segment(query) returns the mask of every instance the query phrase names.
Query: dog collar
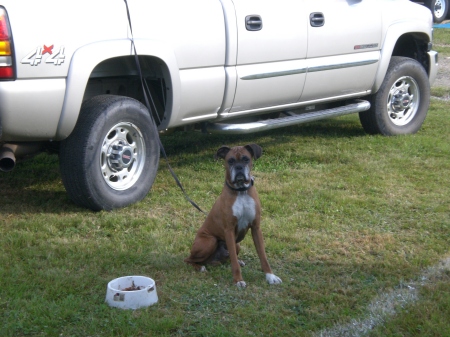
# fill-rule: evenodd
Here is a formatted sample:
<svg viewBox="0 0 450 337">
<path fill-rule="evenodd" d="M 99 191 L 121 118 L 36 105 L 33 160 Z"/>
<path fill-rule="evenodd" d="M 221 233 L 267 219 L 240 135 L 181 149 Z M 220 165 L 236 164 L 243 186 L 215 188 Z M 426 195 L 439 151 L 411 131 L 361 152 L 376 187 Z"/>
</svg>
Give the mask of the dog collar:
<svg viewBox="0 0 450 337">
<path fill-rule="evenodd" d="M 246 191 L 251 188 L 254 184 L 254 177 L 252 177 L 251 180 L 251 182 L 248 187 L 235 188 L 233 187 L 226 181 L 225 182 L 228 188 L 229 188 L 234 191 L 242 192 Z"/>
</svg>

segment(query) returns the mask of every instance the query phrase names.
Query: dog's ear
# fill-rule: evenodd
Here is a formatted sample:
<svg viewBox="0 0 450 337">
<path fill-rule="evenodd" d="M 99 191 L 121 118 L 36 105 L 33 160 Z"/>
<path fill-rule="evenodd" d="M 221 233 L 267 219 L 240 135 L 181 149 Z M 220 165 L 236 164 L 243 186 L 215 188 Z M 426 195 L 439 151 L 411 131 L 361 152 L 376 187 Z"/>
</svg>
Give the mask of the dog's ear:
<svg viewBox="0 0 450 337">
<path fill-rule="evenodd" d="M 215 159 L 220 159 L 218 158 L 224 159 L 230 150 L 230 147 L 226 146 L 223 146 L 217 150 L 215 157 Z"/>
<path fill-rule="evenodd" d="M 262 154 L 262 149 L 259 145 L 255 144 L 249 144 L 244 146 L 252 155 L 254 159 L 258 159 Z"/>
</svg>

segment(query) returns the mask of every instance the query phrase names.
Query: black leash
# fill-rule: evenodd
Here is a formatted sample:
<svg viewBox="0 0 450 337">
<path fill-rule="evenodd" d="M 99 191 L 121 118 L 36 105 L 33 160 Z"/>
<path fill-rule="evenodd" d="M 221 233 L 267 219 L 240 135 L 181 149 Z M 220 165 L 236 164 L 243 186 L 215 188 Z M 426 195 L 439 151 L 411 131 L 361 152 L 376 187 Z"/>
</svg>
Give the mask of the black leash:
<svg viewBox="0 0 450 337">
<path fill-rule="evenodd" d="M 169 170 L 176 183 L 183 193 L 185 197 L 191 204 L 191 205 L 204 214 L 207 215 L 207 213 L 205 212 L 189 197 L 176 174 L 173 170 L 170 164 L 166 153 L 158 132 L 152 111 L 152 109 L 159 120 L 159 117 L 156 112 L 157 110 L 151 94 L 146 82 L 145 82 L 141 68 L 136 48 L 135 46 L 130 14 L 128 6 L 127 0 L 124 0 L 126 6 L 127 14 L 131 35 L 131 41 L 134 52 L 135 60 L 137 68 L 139 74 L 144 96 L 146 106 L 149 111 L 153 123 L 154 131 L 158 136 L 158 140 L 160 148 Z M 153 110 L 150 105 L 150 100 L 152 104 L 154 109 Z"/>
</svg>

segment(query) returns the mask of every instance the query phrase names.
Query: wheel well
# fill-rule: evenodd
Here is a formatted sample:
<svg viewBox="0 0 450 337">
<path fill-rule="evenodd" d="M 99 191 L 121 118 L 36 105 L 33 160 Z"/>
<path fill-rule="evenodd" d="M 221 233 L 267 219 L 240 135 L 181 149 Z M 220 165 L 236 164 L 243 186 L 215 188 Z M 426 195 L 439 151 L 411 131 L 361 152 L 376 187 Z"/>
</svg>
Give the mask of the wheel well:
<svg viewBox="0 0 450 337">
<path fill-rule="evenodd" d="M 423 34 L 403 34 L 397 41 L 393 51 L 392 56 L 399 56 L 408 57 L 416 60 L 421 63 L 427 72 L 429 72 L 429 62 L 427 54 L 428 48 L 429 39 L 427 35 Z"/>
<path fill-rule="evenodd" d="M 109 94 L 130 97 L 136 99 L 145 105 L 145 101 L 142 87 L 134 56 L 127 56 L 108 59 L 103 61 L 96 66 L 91 73 L 87 84 L 83 98 L 83 102 L 95 96 L 100 95 Z M 141 67 L 144 80 L 151 94 L 151 99 L 150 103 L 155 122 L 159 125 L 167 118 L 170 111 L 167 107 L 171 106 L 172 94 L 170 76 L 167 65 L 161 59 L 150 56 L 139 56 L 139 62 Z"/>
</svg>

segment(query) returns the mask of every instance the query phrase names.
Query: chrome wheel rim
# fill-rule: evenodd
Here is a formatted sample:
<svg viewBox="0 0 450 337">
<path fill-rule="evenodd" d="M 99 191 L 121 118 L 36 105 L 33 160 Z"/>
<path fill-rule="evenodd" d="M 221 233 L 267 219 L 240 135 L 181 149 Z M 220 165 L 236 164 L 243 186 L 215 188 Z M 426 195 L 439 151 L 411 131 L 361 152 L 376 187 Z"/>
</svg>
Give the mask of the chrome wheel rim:
<svg viewBox="0 0 450 337">
<path fill-rule="evenodd" d="M 132 123 L 121 122 L 112 127 L 108 132 L 102 143 L 100 158 L 101 173 L 106 183 L 114 190 L 124 190 L 129 188 L 134 185 L 142 173 L 145 162 L 145 156 L 146 152 L 145 143 L 142 134 L 137 126 Z"/>
<path fill-rule="evenodd" d="M 419 105 L 420 93 L 418 85 L 416 81 L 411 77 L 405 76 L 398 79 L 392 86 L 389 93 L 387 104 L 387 112 L 392 123 L 398 126 L 408 125 L 415 116 L 418 110 Z"/>
<path fill-rule="evenodd" d="M 436 18 L 440 19 L 444 15 L 445 11 L 446 2 L 441 0 L 436 0 L 434 8 L 434 14 Z"/>
</svg>

